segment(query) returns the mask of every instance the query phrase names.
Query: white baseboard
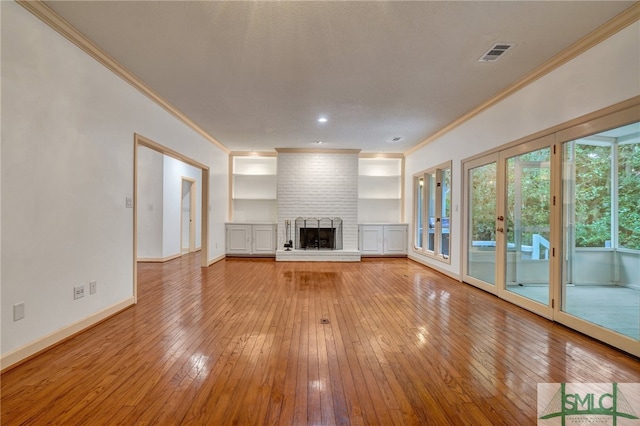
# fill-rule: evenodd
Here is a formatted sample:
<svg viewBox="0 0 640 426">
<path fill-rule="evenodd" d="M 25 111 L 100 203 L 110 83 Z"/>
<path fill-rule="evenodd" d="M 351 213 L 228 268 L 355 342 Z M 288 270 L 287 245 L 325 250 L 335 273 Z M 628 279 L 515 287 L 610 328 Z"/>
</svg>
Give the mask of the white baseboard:
<svg viewBox="0 0 640 426">
<path fill-rule="evenodd" d="M 177 254 L 173 255 L 163 258 L 137 258 L 137 262 L 160 263 L 166 262 L 180 257 L 183 255 L 180 253 Z"/>
<path fill-rule="evenodd" d="M 62 328 L 1 356 L 0 361 L 0 371 L 4 372 L 5 370 L 38 354 L 89 328 L 131 306 L 134 305 L 134 298 L 130 297 L 90 316 Z"/>
<path fill-rule="evenodd" d="M 226 255 L 222 254 L 224 255 L 221 255 L 208 261 L 208 266 L 210 266 L 213 264 L 226 258 Z"/>
<path fill-rule="evenodd" d="M 451 272 L 439 267 L 438 266 L 431 263 L 429 263 L 418 257 L 414 256 L 410 254 L 409 253 L 408 258 L 416 262 L 435 270 L 456 280 L 457 281 L 462 282 L 460 275 Z"/>
</svg>

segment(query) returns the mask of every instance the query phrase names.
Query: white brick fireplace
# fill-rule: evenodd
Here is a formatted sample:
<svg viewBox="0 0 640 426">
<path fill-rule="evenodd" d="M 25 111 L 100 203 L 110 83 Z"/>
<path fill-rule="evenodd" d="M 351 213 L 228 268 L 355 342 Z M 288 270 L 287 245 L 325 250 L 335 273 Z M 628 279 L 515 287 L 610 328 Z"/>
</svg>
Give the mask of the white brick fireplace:
<svg viewBox="0 0 640 426">
<path fill-rule="evenodd" d="M 276 260 L 283 261 L 360 261 L 360 254 L 358 247 L 358 150 L 315 150 L 275 149 L 278 153 L 277 176 L 278 232 Z M 295 238 L 295 220 L 300 217 L 305 218 L 342 218 L 342 250 L 298 250 L 284 251 L 284 245 L 287 240 L 285 221 L 291 221 L 291 239 Z"/>
</svg>

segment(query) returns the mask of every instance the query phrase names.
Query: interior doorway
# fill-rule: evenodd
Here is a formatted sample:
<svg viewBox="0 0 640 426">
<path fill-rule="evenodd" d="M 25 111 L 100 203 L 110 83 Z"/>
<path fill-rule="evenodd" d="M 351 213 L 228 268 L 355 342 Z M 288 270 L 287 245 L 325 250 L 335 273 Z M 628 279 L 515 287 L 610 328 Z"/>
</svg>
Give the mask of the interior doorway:
<svg viewBox="0 0 640 426">
<path fill-rule="evenodd" d="M 191 253 L 196 251 L 196 238 L 195 234 L 196 224 L 196 182 L 194 179 L 186 177 L 182 177 L 181 194 L 181 217 L 180 221 L 181 225 L 181 254 L 186 254 Z"/>
<path fill-rule="evenodd" d="M 194 160 L 180 153 L 155 142 L 138 134 L 134 134 L 134 200 L 133 207 L 134 211 L 133 216 L 133 287 L 134 303 L 137 302 L 137 282 L 138 226 L 138 154 L 140 147 L 145 147 L 196 168 L 201 171 L 201 183 L 199 189 L 193 185 L 190 189 L 190 196 L 189 207 L 191 214 L 196 213 L 196 207 L 194 203 L 196 197 L 192 195 L 198 190 L 200 194 L 200 245 L 201 249 L 200 258 L 201 267 L 208 267 L 208 262 L 209 258 L 208 251 L 209 195 L 209 167 Z M 196 244 L 195 232 L 195 225 L 190 233 L 194 237 L 190 239 L 190 246 Z M 192 218 L 190 223 L 194 224 L 195 220 Z"/>
</svg>

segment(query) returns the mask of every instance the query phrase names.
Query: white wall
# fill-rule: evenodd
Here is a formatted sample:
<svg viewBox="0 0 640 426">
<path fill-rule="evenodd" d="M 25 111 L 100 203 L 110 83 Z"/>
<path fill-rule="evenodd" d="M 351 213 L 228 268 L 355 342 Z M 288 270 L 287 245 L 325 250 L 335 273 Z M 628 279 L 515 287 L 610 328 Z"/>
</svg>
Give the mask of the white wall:
<svg viewBox="0 0 640 426">
<path fill-rule="evenodd" d="M 147 259 L 163 259 L 163 254 L 163 167 L 164 157 L 161 153 L 145 147 L 139 147 L 138 154 L 138 200 L 137 242 L 138 258 Z"/>
<path fill-rule="evenodd" d="M 413 258 L 435 266 L 455 276 L 461 275 L 461 196 L 462 181 L 461 160 L 538 132 L 636 96 L 640 94 L 640 62 L 637 57 L 640 47 L 640 23 L 636 22 L 588 51 L 526 87 L 429 144 L 406 157 L 405 202 L 405 212 L 413 212 L 413 174 L 446 161 L 453 160 L 452 217 L 451 261 L 449 265 L 415 254 L 409 254 Z M 406 217 L 410 223 L 413 219 L 409 213 Z"/>
<path fill-rule="evenodd" d="M 125 208 L 125 198 L 133 195 L 133 136 L 136 132 L 210 167 L 210 197 L 209 260 L 224 255 L 224 226 L 228 209 L 228 156 L 105 68 L 17 4 L 3 1 L 1 6 L 2 56 L 2 130 L 2 188 L 1 351 L 4 362 L 16 353 L 25 353 L 44 337 L 133 299 L 133 209 Z M 93 280 L 98 280 L 98 293 L 73 301 L 72 288 Z M 25 302 L 26 318 L 14 322 L 12 316 L 13 304 Z"/>
<path fill-rule="evenodd" d="M 201 211 L 201 170 L 170 157 L 164 155 L 163 194 L 163 229 L 162 233 L 163 237 L 163 258 L 167 258 L 176 255 L 181 254 L 181 211 L 182 177 L 188 177 L 196 180 L 196 248 L 200 247 Z"/>
</svg>

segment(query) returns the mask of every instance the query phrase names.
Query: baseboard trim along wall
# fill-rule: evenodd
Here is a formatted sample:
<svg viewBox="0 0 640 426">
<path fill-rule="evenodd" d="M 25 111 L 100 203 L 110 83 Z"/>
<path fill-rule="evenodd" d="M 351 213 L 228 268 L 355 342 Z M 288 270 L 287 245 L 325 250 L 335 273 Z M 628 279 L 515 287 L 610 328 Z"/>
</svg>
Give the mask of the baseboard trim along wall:
<svg viewBox="0 0 640 426">
<path fill-rule="evenodd" d="M 224 254 L 209 260 L 208 265 L 209 266 L 222 260 L 226 258 L 226 254 L 225 256 Z"/>
<path fill-rule="evenodd" d="M 462 282 L 461 277 L 457 274 L 451 272 L 437 266 L 431 263 L 429 263 L 419 258 L 409 254 L 407 257 L 412 260 L 423 265 L 428 267 L 453 279 L 457 281 Z"/>
<path fill-rule="evenodd" d="M 166 262 L 180 257 L 183 255 L 180 253 L 173 255 L 163 258 L 137 258 L 137 262 L 156 263 L 161 263 Z"/>
<path fill-rule="evenodd" d="M 66 326 L 43 337 L 3 355 L 0 359 L 0 370 L 2 373 L 53 347 L 98 324 L 134 305 L 134 298 L 131 297 L 93 314 L 86 318 Z"/>
</svg>

